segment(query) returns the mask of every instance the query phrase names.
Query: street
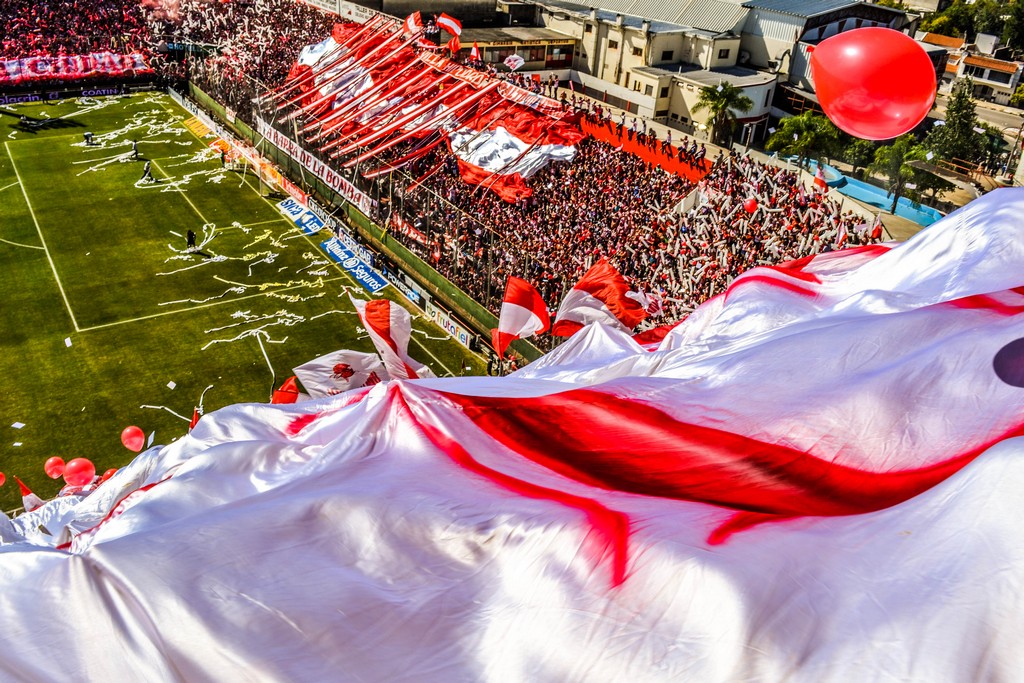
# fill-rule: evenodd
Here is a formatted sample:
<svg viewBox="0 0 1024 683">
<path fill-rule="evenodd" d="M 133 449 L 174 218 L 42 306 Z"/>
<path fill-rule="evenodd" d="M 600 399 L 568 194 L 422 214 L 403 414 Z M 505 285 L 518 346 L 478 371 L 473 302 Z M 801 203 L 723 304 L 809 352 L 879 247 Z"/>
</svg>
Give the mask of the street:
<svg viewBox="0 0 1024 683">
<path fill-rule="evenodd" d="M 998 127 L 1004 132 L 1004 136 L 1013 141 L 1024 120 L 1021 113 L 1012 113 L 1006 110 L 1011 108 L 998 105 L 993 105 L 975 100 L 977 117 L 980 120 Z M 940 93 L 936 97 L 936 107 L 928 116 L 934 119 L 945 119 L 945 110 L 948 100 L 947 96 Z"/>
</svg>

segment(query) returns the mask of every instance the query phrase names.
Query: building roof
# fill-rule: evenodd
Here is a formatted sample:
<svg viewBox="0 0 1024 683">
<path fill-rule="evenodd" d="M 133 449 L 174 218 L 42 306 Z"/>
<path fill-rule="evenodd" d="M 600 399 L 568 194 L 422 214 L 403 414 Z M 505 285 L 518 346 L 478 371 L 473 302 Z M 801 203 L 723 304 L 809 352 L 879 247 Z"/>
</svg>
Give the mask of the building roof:
<svg viewBox="0 0 1024 683">
<path fill-rule="evenodd" d="M 557 31 L 545 28 L 533 27 L 509 26 L 511 27 L 485 28 L 465 28 L 460 36 L 460 42 L 464 45 L 471 45 L 474 41 L 482 43 L 505 42 L 517 42 L 543 40 L 573 42 L 575 38 Z"/>
<path fill-rule="evenodd" d="M 1013 74 L 1020 68 L 1020 64 L 1016 62 L 1012 62 L 974 55 L 967 55 L 964 59 L 964 64 L 971 66 L 975 66 L 999 72 Z"/>
<path fill-rule="evenodd" d="M 600 0 L 601 9 L 597 9 L 599 20 L 614 23 L 616 14 L 622 14 L 624 25 L 639 29 L 644 19 L 652 21 L 651 31 L 657 33 L 677 31 L 703 31 L 714 35 L 738 30 L 749 11 L 737 2 L 726 0 L 683 0 L 679 2 L 666 2 L 662 0 Z M 583 16 L 589 16 L 591 9 L 590 5 L 568 0 L 540 0 L 538 4 Z"/>
<path fill-rule="evenodd" d="M 920 42 L 936 45 L 951 49 L 962 49 L 966 43 L 962 38 L 945 36 L 940 34 L 928 32 L 919 38 Z"/>
<path fill-rule="evenodd" d="M 803 18 L 810 18 L 849 7 L 868 4 L 858 0 L 750 0 L 741 5 L 746 8 L 767 10 Z M 887 10 L 903 15 L 902 11 L 880 5 L 871 4 L 871 7 Z"/>
<path fill-rule="evenodd" d="M 609 9 L 596 9 L 599 21 L 606 23 L 615 23 L 617 15 L 622 15 L 623 26 L 638 30 L 642 28 L 644 21 L 650 21 L 650 33 L 664 33 L 683 32 L 688 30 L 692 27 L 663 20 L 659 17 L 630 14 L 623 9 L 613 8 Z M 560 10 L 564 12 L 584 17 L 590 17 L 591 7 L 564 0 L 541 0 L 538 4 L 549 9 Z M 603 2 L 603 4 L 629 4 L 630 0 L 626 3 L 613 2 Z M 465 42 L 465 38 L 460 37 L 461 41 Z"/>
<path fill-rule="evenodd" d="M 706 70 L 691 64 L 678 63 L 670 65 L 637 67 L 632 69 L 633 72 L 659 77 L 667 74 L 671 75 L 676 79 L 685 81 L 701 87 L 727 82 L 737 87 L 745 87 L 765 84 L 776 80 L 777 76 L 770 73 L 737 66 L 718 68 Z"/>
</svg>

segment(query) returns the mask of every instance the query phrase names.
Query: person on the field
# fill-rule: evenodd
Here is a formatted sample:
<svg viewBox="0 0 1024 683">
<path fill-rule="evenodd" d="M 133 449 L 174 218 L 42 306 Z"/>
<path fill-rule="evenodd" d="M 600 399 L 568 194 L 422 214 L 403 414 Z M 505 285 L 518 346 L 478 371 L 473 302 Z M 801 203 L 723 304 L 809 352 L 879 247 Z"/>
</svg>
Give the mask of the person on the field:
<svg viewBox="0 0 1024 683">
<path fill-rule="evenodd" d="M 131 160 L 138 160 L 139 158 L 138 144 L 137 140 L 132 140 L 132 151 Z"/>
<path fill-rule="evenodd" d="M 148 180 L 151 182 L 155 182 L 155 178 L 151 175 L 151 163 L 148 159 L 145 163 L 142 176 L 140 180 Z"/>
<path fill-rule="evenodd" d="M 187 250 L 190 252 L 196 248 L 196 234 L 193 230 L 189 229 L 186 233 Z"/>
</svg>

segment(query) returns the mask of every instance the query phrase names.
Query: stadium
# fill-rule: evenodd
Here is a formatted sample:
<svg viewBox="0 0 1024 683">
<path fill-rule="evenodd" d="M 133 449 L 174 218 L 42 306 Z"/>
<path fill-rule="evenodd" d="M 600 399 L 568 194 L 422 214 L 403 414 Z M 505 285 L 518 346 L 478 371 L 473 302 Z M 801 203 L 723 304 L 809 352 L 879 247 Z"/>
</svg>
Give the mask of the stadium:
<svg viewBox="0 0 1024 683">
<path fill-rule="evenodd" d="M 479 5 L 367 9 L 359 22 L 295 0 L 81 0 L 77 3 L 10 2 L 0 7 L 0 134 L 0 257 L 2 261 L 6 440 L 0 465 L 0 565 L 8 629 L 0 641 L 0 666 L 9 680 L 701 681 L 1015 680 L 1024 668 L 1016 641 L 1024 552 L 1013 525 L 1024 478 L 1019 456 L 1024 365 L 1023 198 L 1016 188 L 991 192 L 903 242 L 887 241 L 878 215 L 829 194 L 825 179 L 632 116 L 556 77 L 524 76 L 515 60 L 494 64 L 460 41 L 459 7 L 486 15 Z"/>
</svg>

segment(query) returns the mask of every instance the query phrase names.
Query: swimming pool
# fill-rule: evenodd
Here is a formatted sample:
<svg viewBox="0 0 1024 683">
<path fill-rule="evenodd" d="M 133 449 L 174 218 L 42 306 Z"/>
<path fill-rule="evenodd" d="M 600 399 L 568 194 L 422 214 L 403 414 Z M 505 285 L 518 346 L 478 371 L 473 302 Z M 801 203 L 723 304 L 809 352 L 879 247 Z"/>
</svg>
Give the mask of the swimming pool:
<svg viewBox="0 0 1024 683">
<path fill-rule="evenodd" d="M 889 212 L 892 202 L 892 197 L 885 190 L 843 174 L 837 168 L 822 164 L 827 184 L 841 193 L 861 202 L 875 207 L 885 212 Z M 928 226 L 940 219 L 943 214 L 936 210 L 923 204 L 915 208 L 912 202 L 905 197 L 901 197 L 897 206 L 896 215 L 924 226 Z M 815 173 L 818 165 L 815 161 L 810 160 L 811 173 Z"/>
</svg>

